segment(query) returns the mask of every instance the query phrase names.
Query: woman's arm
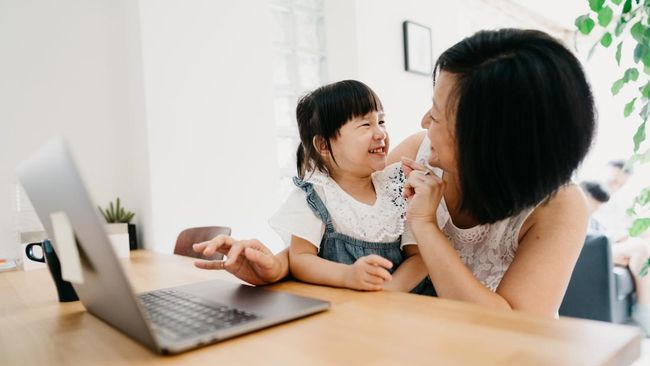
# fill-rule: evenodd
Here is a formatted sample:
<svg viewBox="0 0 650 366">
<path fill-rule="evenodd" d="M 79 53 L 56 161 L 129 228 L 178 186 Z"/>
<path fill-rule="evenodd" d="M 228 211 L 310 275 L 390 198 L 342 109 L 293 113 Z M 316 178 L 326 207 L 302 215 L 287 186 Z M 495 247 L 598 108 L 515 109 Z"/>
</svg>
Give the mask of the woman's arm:
<svg viewBox="0 0 650 366">
<path fill-rule="evenodd" d="M 585 198 L 578 186 L 571 184 L 561 188 L 546 204 L 540 205 L 531 215 L 525 224 L 528 230 L 519 236 L 519 246 L 512 263 L 503 278 L 496 292 L 507 299 L 513 308 L 554 317 L 560 306 L 577 260 L 585 240 L 589 214 Z"/>
<path fill-rule="evenodd" d="M 227 235 L 220 235 L 210 240 L 193 245 L 193 250 L 198 253 L 202 253 L 206 256 L 211 256 L 217 252 L 224 254 L 229 258 L 225 261 L 218 260 L 210 261 L 194 261 L 195 266 L 202 269 L 217 270 L 226 270 L 242 280 L 254 285 L 263 285 L 276 282 L 287 276 L 289 271 L 288 248 L 275 255 L 263 244 L 256 239 L 246 240 L 237 240 Z"/>
<path fill-rule="evenodd" d="M 588 214 L 586 202 L 580 190 L 573 184 L 562 188 L 544 205 L 537 208 L 524 225 L 528 230 L 520 236 L 519 246 L 512 262 L 494 294 L 479 281 L 464 264 L 450 242 L 434 223 L 415 223 L 412 227 L 424 261 L 437 293 L 441 297 L 471 302 L 494 308 L 513 309 L 553 317 L 558 310 L 585 238 Z"/>
<path fill-rule="evenodd" d="M 404 245 L 403 252 L 406 258 L 393 274 L 392 280 L 386 283 L 383 288 L 384 290 L 391 291 L 408 292 L 415 288 L 427 275 L 427 269 L 422 260 L 417 245 Z"/>
<path fill-rule="evenodd" d="M 289 251 L 290 272 L 295 278 L 305 282 L 336 287 L 342 287 L 360 290 L 381 290 L 384 282 L 391 280 L 391 274 L 384 268 L 390 268 L 393 264 L 386 259 L 375 255 L 366 256 L 359 259 L 352 265 L 348 265 L 334 262 L 318 257 L 318 249 L 311 243 L 299 237 L 292 236 L 291 245 Z"/>
<path fill-rule="evenodd" d="M 408 137 L 393 149 L 389 153 L 386 166 L 400 161 L 402 157 L 406 157 L 411 159 L 415 159 L 420 146 L 423 140 L 426 135 L 426 131 L 422 131 L 412 135 Z"/>
<path fill-rule="evenodd" d="M 409 172 L 404 191 L 408 201 L 407 218 L 438 296 L 471 302 L 495 308 L 514 309 L 550 316 L 555 316 L 563 297 L 576 261 L 584 242 L 587 227 L 588 213 L 586 201 L 580 189 L 572 184 L 562 187 L 550 198 L 534 210 L 524 223 L 518 237 L 519 244 L 514 258 L 496 291 L 492 292 L 480 282 L 464 264 L 450 242 L 437 225 L 436 211 L 445 190 L 445 182 L 434 174 L 430 174 L 423 165 L 404 159 L 404 169 Z"/>
</svg>

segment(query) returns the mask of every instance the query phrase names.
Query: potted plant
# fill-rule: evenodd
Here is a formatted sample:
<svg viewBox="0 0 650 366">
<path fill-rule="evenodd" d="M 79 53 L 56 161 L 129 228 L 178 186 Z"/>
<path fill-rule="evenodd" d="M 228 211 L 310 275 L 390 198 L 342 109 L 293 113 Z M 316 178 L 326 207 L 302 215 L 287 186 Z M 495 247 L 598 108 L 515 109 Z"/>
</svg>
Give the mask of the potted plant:
<svg viewBox="0 0 650 366">
<path fill-rule="evenodd" d="M 128 251 L 137 249 L 138 247 L 135 224 L 131 224 L 130 222 L 136 214 L 126 210 L 121 205 L 119 197 L 117 197 L 115 203 L 109 201 L 109 205 L 103 210 L 99 205 L 98 208 L 107 223 L 107 233 L 116 249 L 118 256 L 123 257 L 128 257 Z"/>
</svg>

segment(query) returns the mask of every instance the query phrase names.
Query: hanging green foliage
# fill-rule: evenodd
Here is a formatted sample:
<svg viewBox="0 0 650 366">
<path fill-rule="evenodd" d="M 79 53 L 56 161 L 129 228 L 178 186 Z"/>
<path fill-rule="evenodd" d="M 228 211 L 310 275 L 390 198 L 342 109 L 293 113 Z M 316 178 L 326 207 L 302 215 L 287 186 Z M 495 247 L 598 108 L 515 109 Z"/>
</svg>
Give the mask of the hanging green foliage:
<svg viewBox="0 0 650 366">
<path fill-rule="evenodd" d="M 641 84 L 631 98 L 625 105 L 623 111 L 623 117 L 631 119 L 638 124 L 636 131 L 632 138 L 633 152 L 627 165 L 650 163 L 650 148 L 641 153 L 641 148 L 646 139 L 646 123 L 650 115 L 650 0 L 588 0 L 590 12 L 576 18 L 575 25 L 580 34 L 589 35 L 593 32 L 599 32 L 598 40 L 593 46 L 589 53 L 590 57 L 598 45 L 604 48 L 609 48 L 612 43 L 616 42 L 615 60 L 618 66 L 624 69 L 620 78 L 611 85 L 611 93 L 615 95 L 619 94 L 623 88 Z M 627 210 L 628 214 L 634 217 L 634 221 L 629 230 L 630 236 L 635 237 L 640 235 L 650 229 L 650 217 L 639 217 L 639 213 L 648 211 L 650 202 L 650 186 L 641 191 L 634 201 L 633 205 Z M 634 64 L 628 65 L 621 65 L 621 58 L 624 52 L 629 52 Z M 647 274 L 650 264 L 650 257 L 641 270 L 642 275 Z M 635 114 L 637 107 L 641 107 L 639 112 Z M 629 28 L 629 34 L 625 31 Z"/>
</svg>

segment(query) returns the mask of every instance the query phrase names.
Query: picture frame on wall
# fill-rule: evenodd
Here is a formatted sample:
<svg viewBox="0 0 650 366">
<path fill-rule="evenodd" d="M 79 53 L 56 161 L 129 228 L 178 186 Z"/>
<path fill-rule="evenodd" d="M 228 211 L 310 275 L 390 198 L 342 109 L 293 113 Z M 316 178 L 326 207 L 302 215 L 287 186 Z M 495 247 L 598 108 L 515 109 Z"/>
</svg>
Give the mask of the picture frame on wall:
<svg viewBox="0 0 650 366">
<path fill-rule="evenodd" d="M 423 75 L 431 75 L 433 66 L 432 53 L 432 39 L 431 28 L 411 21 L 403 21 L 403 28 L 404 52 L 405 67 L 405 71 L 411 72 Z"/>
</svg>

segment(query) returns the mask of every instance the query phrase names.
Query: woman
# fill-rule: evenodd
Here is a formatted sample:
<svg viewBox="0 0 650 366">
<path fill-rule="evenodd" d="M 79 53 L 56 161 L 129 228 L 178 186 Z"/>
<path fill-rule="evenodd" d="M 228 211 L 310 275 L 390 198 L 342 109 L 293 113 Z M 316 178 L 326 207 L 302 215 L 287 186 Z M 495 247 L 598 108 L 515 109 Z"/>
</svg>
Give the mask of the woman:
<svg viewBox="0 0 650 366">
<path fill-rule="evenodd" d="M 409 137 L 393 151 L 389 163 L 402 157 L 407 179 L 404 192 L 409 201 L 407 218 L 438 296 L 470 302 L 493 308 L 521 310 L 551 317 L 556 315 L 584 240 L 588 218 L 586 202 L 579 188 L 570 182 L 571 175 L 589 150 L 595 128 L 593 98 L 578 60 L 562 44 L 540 31 L 507 29 L 480 32 L 463 40 L 443 53 L 437 62 L 434 73 L 434 96 L 432 106 L 422 119 L 422 127 L 428 131 Z M 198 245 L 195 250 L 212 254 L 216 249 L 229 255 L 228 261 L 197 264 L 200 268 L 225 269 L 253 284 L 270 283 L 288 275 L 286 250 L 274 256 L 258 241 L 235 242 L 232 238 L 221 237 Z"/>
</svg>

